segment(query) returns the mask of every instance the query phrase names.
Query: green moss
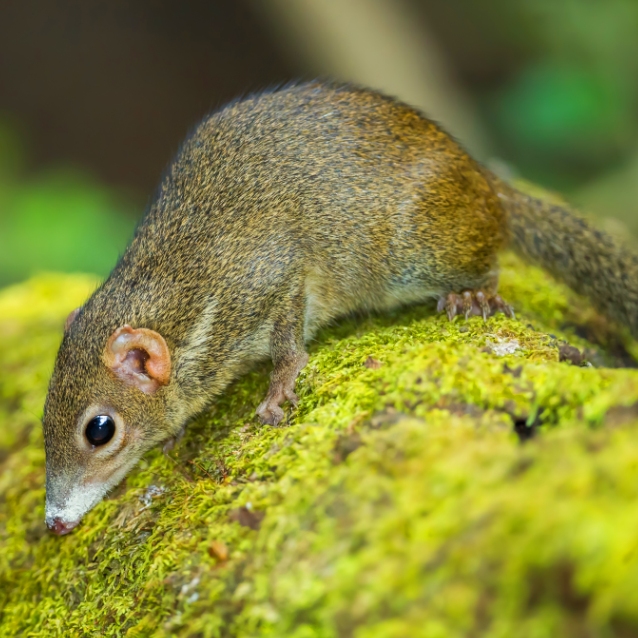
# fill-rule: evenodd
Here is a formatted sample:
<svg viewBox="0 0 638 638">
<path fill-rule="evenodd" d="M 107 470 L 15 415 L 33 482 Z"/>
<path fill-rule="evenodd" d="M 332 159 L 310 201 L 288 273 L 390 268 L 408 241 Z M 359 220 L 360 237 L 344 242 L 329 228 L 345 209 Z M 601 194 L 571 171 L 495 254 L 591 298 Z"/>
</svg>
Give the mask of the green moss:
<svg viewBox="0 0 638 638">
<path fill-rule="evenodd" d="M 74 533 L 61 539 L 47 534 L 43 524 L 44 456 L 39 420 L 46 384 L 66 313 L 85 299 L 96 281 L 74 276 L 43 276 L 0 293 L 0 636 L 252 636 L 388 638 L 486 636 L 492 637 L 627 636 L 638 633 L 638 507 L 638 371 L 619 367 L 632 361 L 637 347 L 624 333 L 619 335 L 582 300 L 535 269 L 506 254 L 503 261 L 502 293 L 517 309 L 518 321 L 499 317 L 449 322 L 424 306 L 385 316 L 348 320 L 322 332 L 312 345 L 310 362 L 299 381 L 301 404 L 282 428 L 259 427 L 252 413 L 267 388 L 267 365 L 233 385 L 212 409 L 194 421 L 170 459 L 155 451 L 146 456 L 118 493 L 95 508 Z M 583 350 L 592 364 L 580 367 L 559 361 L 559 349 L 565 340 Z"/>
</svg>

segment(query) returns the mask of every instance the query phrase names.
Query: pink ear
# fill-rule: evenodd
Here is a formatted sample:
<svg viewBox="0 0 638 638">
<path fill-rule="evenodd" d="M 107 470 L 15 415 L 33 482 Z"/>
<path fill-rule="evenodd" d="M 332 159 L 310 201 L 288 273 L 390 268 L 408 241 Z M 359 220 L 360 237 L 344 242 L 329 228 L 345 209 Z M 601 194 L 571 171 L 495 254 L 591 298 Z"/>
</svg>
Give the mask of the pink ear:
<svg viewBox="0 0 638 638">
<path fill-rule="evenodd" d="M 152 330 L 143 328 L 134 329 L 128 325 L 124 325 L 116 330 L 108 340 L 103 357 L 106 365 L 127 384 L 132 386 L 148 394 L 156 392 L 160 386 L 168 384 L 170 380 L 171 364 L 170 352 L 164 338 L 158 333 Z"/>
<path fill-rule="evenodd" d="M 79 313 L 80 309 L 79 307 L 69 313 L 65 322 L 64 331 L 65 332 L 67 332 L 71 325 L 74 321 Z"/>
</svg>

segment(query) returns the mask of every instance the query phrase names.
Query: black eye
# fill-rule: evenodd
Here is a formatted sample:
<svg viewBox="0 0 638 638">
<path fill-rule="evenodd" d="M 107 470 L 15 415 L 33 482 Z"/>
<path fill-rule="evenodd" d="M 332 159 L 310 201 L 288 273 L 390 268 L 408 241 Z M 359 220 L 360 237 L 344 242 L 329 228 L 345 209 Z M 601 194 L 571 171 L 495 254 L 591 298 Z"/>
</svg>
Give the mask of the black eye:
<svg viewBox="0 0 638 638">
<path fill-rule="evenodd" d="M 87 439 L 92 445 L 97 446 L 103 445 L 112 439 L 115 432 L 115 425 L 114 421 L 110 416 L 104 415 L 99 415 L 90 420 L 87 425 L 85 433 Z"/>
</svg>

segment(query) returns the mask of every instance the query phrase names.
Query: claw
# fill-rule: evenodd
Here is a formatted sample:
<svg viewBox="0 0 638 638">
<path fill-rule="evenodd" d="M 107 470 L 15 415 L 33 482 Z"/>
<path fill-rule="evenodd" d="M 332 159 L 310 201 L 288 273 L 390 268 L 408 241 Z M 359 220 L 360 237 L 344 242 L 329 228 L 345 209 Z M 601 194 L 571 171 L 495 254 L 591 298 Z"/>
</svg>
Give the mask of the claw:
<svg viewBox="0 0 638 638">
<path fill-rule="evenodd" d="M 445 308 L 447 316 L 449 321 L 453 321 L 453 320 L 457 314 L 458 302 L 457 296 L 453 293 L 451 293 L 446 300 Z"/>
<path fill-rule="evenodd" d="M 491 313 L 490 303 L 485 294 L 481 291 L 477 291 L 475 295 L 477 301 L 481 310 L 482 317 L 485 322 Z"/>
<path fill-rule="evenodd" d="M 287 401 L 291 402 L 290 403 L 293 407 L 297 407 L 299 402 L 299 399 L 295 392 L 290 390 L 284 390 L 284 395 Z"/>
<path fill-rule="evenodd" d="M 513 308 L 506 302 L 499 297 L 501 304 L 502 304 L 501 309 L 504 314 L 509 318 L 515 319 L 515 314 Z"/>
<path fill-rule="evenodd" d="M 463 294 L 463 301 L 462 305 L 464 313 L 465 319 L 468 319 L 472 313 L 473 309 L 473 304 L 472 293 L 469 291 L 464 291 Z"/>
<path fill-rule="evenodd" d="M 494 295 L 494 301 L 495 305 L 509 318 L 516 318 L 512 307 L 499 296 L 501 295 Z"/>
</svg>

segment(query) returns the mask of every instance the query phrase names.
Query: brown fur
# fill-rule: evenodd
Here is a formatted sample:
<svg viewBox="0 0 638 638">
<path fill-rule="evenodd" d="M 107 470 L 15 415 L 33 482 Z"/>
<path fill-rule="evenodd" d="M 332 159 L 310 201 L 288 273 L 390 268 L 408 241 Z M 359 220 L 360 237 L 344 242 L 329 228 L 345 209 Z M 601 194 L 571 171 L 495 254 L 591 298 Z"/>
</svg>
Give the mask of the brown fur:
<svg viewBox="0 0 638 638">
<path fill-rule="evenodd" d="M 90 404 L 109 405 L 121 415 L 132 443 L 117 453 L 129 464 L 147 449 L 178 434 L 187 419 L 200 411 L 255 361 L 270 356 L 275 364 L 269 395 L 259 411 L 267 423 L 281 419 L 279 406 L 284 399 L 294 400 L 294 379 L 306 360 L 304 342 L 327 320 L 357 310 L 379 310 L 466 290 L 497 291 L 497 252 L 507 241 L 510 225 L 515 243 L 524 254 L 540 261 L 578 290 L 590 295 L 605 311 L 624 322 L 638 335 L 637 259 L 566 211 L 516 193 L 476 163 L 451 137 L 412 108 L 374 92 L 350 86 L 317 82 L 295 86 L 237 101 L 204 120 L 184 144 L 131 243 L 109 278 L 82 308 L 64 336 L 46 402 L 44 422 L 49 498 L 61 500 L 73 482 L 110 481 L 101 463 L 94 462 L 91 451 L 77 451 L 78 419 Z M 105 345 L 114 331 L 125 324 L 161 333 L 173 356 L 170 382 L 150 396 L 124 384 L 102 363 Z"/>
</svg>

